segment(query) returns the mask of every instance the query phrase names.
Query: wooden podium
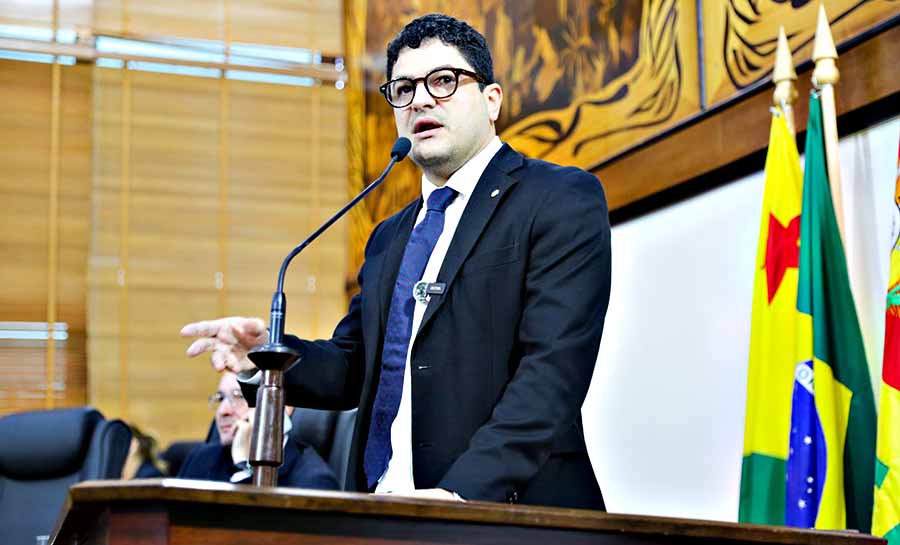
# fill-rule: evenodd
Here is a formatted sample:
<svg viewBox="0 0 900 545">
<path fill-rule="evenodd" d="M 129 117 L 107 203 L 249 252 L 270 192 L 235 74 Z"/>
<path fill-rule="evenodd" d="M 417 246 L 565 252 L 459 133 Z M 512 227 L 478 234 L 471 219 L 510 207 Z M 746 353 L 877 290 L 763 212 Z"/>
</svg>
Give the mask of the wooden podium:
<svg viewBox="0 0 900 545">
<path fill-rule="evenodd" d="M 50 542 L 54 545 L 271 544 L 285 545 L 302 544 L 478 544 L 553 545 L 595 543 L 620 545 L 685 544 L 885 545 L 885 540 L 852 532 L 827 532 L 754 525 L 613 514 L 581 510 L 548 508 L 477 502 L 461 503 L 348 493 L 311 491 L 282 488 L 261 488 L 212 482 L 169 479 L 133 481 L 93 481 L 72 486 L 67 504 Z"/>
</svg>

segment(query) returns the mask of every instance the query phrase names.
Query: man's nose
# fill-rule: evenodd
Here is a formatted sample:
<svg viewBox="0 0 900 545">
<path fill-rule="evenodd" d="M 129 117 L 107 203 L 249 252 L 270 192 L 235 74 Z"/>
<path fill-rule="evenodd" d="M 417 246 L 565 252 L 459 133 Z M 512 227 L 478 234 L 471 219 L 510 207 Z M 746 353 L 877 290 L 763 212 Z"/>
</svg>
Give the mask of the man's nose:
<svg viewBox="0 0 900 545">
<path fill-rule="evenodd" d="M 419 108 L 423 106 L 433 106 L 436 102 L 427 89 L 425 81 L 422 80 L 415 83 L 416 85 L 412 103 L 409 105 L 414 108 Z"/>
</svg>

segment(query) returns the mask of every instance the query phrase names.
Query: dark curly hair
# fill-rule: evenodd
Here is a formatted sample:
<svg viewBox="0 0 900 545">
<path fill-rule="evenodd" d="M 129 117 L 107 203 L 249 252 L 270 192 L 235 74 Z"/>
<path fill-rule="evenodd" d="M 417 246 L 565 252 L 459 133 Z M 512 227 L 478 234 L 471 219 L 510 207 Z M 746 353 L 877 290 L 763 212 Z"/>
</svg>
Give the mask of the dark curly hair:
<svg viewBox="0 0 900 545">
<path fill-rule="evenodd" d="M 416 49 L 425 41 L 432 38 L 437 38 L 447 45 L 457 48 L 463 57 L 473 68 L 476 73 L 483 78 L 484 82 L 480 87 L 494 82 L 492 58 L 485 37 L 468 24 L 460 20 L 443 14 L 433 13 L 417 18 L 406 25 L 387 47 L 386 75 L 389 81 L 392 77 L 392 72 L 400 51 L 405 47 Z"/>
</svg>

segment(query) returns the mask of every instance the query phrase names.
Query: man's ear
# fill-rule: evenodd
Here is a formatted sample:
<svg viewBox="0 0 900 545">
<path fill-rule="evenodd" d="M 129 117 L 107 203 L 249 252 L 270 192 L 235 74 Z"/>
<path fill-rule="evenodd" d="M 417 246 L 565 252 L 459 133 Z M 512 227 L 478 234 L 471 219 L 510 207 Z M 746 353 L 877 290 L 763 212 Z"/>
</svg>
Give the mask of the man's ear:
<svg viewBox="0 0 900 545">
<path fill-rule="evenodd" d="M 503 91 L 499 84 L 493 83 L 486 86 L 482 92 L 486 101 L 489 117 L 492 123 L 495 123 L 499 117 L 503 98 Z"/>
</svg>

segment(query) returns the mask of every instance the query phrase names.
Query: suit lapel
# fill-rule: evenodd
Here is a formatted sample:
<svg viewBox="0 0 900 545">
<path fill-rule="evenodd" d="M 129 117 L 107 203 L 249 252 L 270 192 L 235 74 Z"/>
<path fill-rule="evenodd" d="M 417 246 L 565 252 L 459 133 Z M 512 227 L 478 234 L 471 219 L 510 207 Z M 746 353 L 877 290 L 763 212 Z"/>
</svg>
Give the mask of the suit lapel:
<svg viewBox="0 0 900 545">
<path fill-rule="evenodd" d="M 425 311 L 419 330 L 422 330 L 447 298 L 459 270 L 467 258 L 506 192 L 517 181 L 508 174 L 523 164 L 523 156 L 505 144 L 488 165 L 478 182 L 467 204 L 443 262 L 437 280 L 446 284 L 445 292 L 442 296 L 432 298 Z"/>
<path fill-rule="evenodd" d="M 379 315 L 381 322 L 381 332 L 386 324 L 394 286 L 405 248 L 414 226 L 416 217 L 421 207 L 422 200 L 421 196 L 417 201 L 409 204 L 404 210 L 391 236 L 391 241 L 382 261 L 379 275 L 378 288 Z"/>
</svg>

